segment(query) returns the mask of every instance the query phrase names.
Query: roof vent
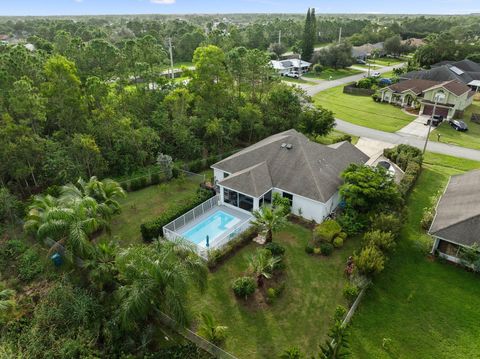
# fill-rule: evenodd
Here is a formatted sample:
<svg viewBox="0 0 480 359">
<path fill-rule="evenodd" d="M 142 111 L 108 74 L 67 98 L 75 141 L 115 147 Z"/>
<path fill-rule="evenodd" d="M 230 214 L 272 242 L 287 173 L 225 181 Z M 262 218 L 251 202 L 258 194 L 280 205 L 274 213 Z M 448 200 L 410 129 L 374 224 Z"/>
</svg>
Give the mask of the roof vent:
<svg viewBox="0 0 480 359">
<path fill-rule="evenodd" d="M 286 147 L 288 150 L 292 149 L 293 147 L 293 145 L 291 144 L 287 144 Z"/>
<path fill-rule="evenodd" d="M 281 146 L 281 148 L 284 148 L 288 145 L 286 143 L 282 143 Z"/>
</svg>

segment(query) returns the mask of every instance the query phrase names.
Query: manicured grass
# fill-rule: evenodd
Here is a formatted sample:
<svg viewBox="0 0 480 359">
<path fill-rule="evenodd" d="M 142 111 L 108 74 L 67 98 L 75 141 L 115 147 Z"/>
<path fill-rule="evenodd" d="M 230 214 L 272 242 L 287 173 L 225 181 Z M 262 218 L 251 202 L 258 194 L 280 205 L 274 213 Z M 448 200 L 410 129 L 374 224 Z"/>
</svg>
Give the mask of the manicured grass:
<svg viewBox="0 0 480 359">
<path fill-rule="evenodd" d="M 431 134 L 429 138 L 433 141 L 438 141 L 437 133 L 441 135 L 440 142 L 442 142 L 475 149 L 480 149 L 480 124 L 472 122 L 470 121 L 472 113 L 480 113 L 480 103 L 476 101 L 466 109 L 463 121 L 468 125 L 468 131 L 466 132 L 455 131 L 447 121 L 443 123 L 433 132 Z"/>
<path fill-rule="evenodd" d="M 329 145 L 337 142 L 338 138 L 347 134 L 343 132 L 336 130 L 332 130 L 328 135 L 322 136 L 317 136 L 316 141 L 322 144 Z M 351 135 L 350 136 L 352 139 L 351 143 L 355 145 L 358 141 L 359 137 Z"/>
<path fill-rule="evenodd" d="M 391 66 L 406 62 L 406 60 L 403 58 L 393 58 L 383 57 L 385 58 L 380 58 L 369 60 L 372 64 L 377 64 L 383 66 Z"/>
<path fill-rule="evenodd" d="M 303 77 L 324 80 L 330 80 L 331 76 L 331 80 L 335 80 L 346 77 L 358 74 L 364 72 L 362 71 L 348 68 L 344 69 L 340 69 L 326 68 L 319 74 L 314 73 L 313 71 L 303 75 Z"/>
<path fill-rule="evenodd" d="M 111 238 L 117 237 L 121 239 L 120 246 L 126 246 L 136 243 L 140 243 L 141 239 L 140 229 L 140 225 L 145 222 L 153 219 L 169 208 L 179 204 L 186 199 L 195 194 L 201 181 L 200 177 L 190 177 L 182 181 L 174 180 L 164 184 L 157 185 L 153 185 L 137 191 L 127 193 L 127 198 L 121 201 L 122 212 L 113 218 L 111 225 Z M 109 238 L 107 234 L 104 234 L 101 239 Z"/>
<path fill-rule="evenodd" d="M 311 85 L 315 84 L 315 83 L 306 79 L 302 78 L 293 78 L 286 76 L 281 77 L 281 80 L 290 83 L 305 84 L 311 84 Z"/>
<path fill-rule="evenodd" d="M 337 305 L 346 304 L 342 294 L 346 281 L 343 272 L 346 260 L 359 243 L 353 239 L 347 239 L 343 248 L 335 250 L 331 257 L 310 256 L 306 254 L 304 248 L 311 235 L 311 231 L 298 225 L 290 224 L 283 231 L 274 235 L 274 241 L 285 246 L 286 273 L 284 275 L 286 286 L 282 294 L 273 304 L 259 303 L 257 298 L 251 298 L 246 302 L 235 297 L 231 288 L 233 280 L 245 273 L 247 269 L 247 259 L 259 246 L 253 242 L 238 252 L 215 272 L 209 275 L 209 288 L 205 294 L 192 293 L 190 304 L 197 313 L 204 311 L 211 312 L 221 325 L 228 325 L 228 336 L 224 348 L 240 358 L 278 358 L 279 354 L 291 346 L 297 346 L 309 354 L 318 353 L 319 344 L 323 344 L 329 327 L 332 323 L 332 316 Z"/>
<path fill-rule="evenodd" d="M 478 323 L 480 319 L 480 277 L 465 270 L 439 260 L 431 261 L 427 255 L 431 245 L 431 240 L 420 227 L 419 223 L 423 213 L 423 208 L 429 205 L 431 196 L 442 190 L 448 181 L 449 175 L 480 167 L 480 162 L 459 160 L 452 157 L 428 154 L 426 158 L 426 163 L 417 184 L 408 201 L 408 216 L 397 248 L 385 270 L 374 282 L 354 317 L 351 328 L 350 343 L 354 358 L 467 358 L 480 357 L 480 327 Z"/>
<path fill-rule="evenodd" d="M 317 93 L 314 97 L 315 103 L 334 112 L 335 117 L 359 125 L 389 132 L 395 132 L 408 124 L 416 118 L 406 114 L 400 109 L 389 104 L 374 102 L 370 96 L 358 96 L 343 93 L 343 85 Z"/>
</svg>

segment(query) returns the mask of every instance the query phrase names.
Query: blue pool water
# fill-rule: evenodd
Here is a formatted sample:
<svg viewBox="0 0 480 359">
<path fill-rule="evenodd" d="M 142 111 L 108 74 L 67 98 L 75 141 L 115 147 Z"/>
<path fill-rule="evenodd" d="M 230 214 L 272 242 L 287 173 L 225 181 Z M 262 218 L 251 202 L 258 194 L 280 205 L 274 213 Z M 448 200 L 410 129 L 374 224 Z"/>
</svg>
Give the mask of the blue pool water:
<svg viewBox="0 0 480 359">
<path fill-rule="evenodd" d="M 206 238 L 207 234 L 209 237 L 209 243 L 212 247 L 212 242 L 221 235 L 226 232 L 236 224 L 240 222 L 240 219 L 234 216 L 219 210 L 212 214 L 201 222 L 196 225 L 181 235 L 186 239 L 192 242 L 200 245 L 205 246 Z"/>
</svg>

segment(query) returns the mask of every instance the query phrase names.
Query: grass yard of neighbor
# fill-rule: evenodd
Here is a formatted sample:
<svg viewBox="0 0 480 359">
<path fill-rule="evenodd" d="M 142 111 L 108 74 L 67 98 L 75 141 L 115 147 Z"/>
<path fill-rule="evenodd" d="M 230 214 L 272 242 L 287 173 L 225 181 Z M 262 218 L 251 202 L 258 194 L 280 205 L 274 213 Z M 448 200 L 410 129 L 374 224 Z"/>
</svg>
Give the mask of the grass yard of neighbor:
<svg viewBox="0 0 480 359">
<path fill-rule="evenodd" d="M 381 57 L 383 58 L 379 58 L 368 60 L 373 64 L 375 64 L 383 66 L 392 66 L 403 63 L 408 60 L 403 58 L 399 58 Z"/>
<path fill-rule="evenodd" d="M 334 129 L 328 134 L 324 136 L 317 136 L 316 141 L 322 144 L 326 145 L 330 145 L 334 143 L 338 142 L 338 138 L 347 134 L 341 131 L 336 130 Z M 359 138 L 358 136 L 350 135 L 352 139 L 351 143 L 355 144 L 357 143 Z"/>
<path fill-rule="evenodd" d="M 463 120 L 468 126 L 468 131 L 466 132 L 455 131 L 447 121 L 443 123 L 430 135 L 429 139 L 433 141 L 438 141 L 437 133 L 441 135 L 440 142 L 446 143 L 474 149 L 480 149 L 480 124 L 472 122 L 470 121 L 472 113 L 480 113 L 480 101 L 474 101 L 474 103 L 466 109 Z"/>
<path fill-rule="evenodd" d="M 354 358 L 475 358 L 480 357 L 480 310 L 480 277 L 459 267 L 437 260 L 433 261 L 428 258 L 427 254 L 431 246 L 431 239 L 419 226 L 424 207 L 429 206 L 430 198 L 445 187 L 450 175 L 480 167 L 480 162 L 464 160 L 453 157 L 427 153 L 423 170 L 416 186 L 408 200 L 408 216 L 395 252 L 385 268 L 368 291 L 354 317 L 350 331 L 350 344 Z"/>
<path fill-rule="evenodd" d="M 335 117 L 345 121 L 353 123 L 362 126 L 389 132 L 395 132 L 407 125 L 415 119 L 415 117 L 404 113 L 401 109 L 390 104 L 374 102 L 370 96 L 358 96 L 343 93 L 343 85 L 320 92 L 314 96 L 315 104 L 319 105 L 334 112 Z"/>
<path fill-rule="evenodd" d="M 229 259 L 214 272 L 210 274 L 207 292 L 203 294 L 192 293 L 190 301 L 195 313 L 210 312 L 221 325 L 228 326 L 228 336 L 223 348 L 240 358 L 276 358 L 286 349 L 297 346 L 310 355 L 319 353 L 319 345 L 324 343 L 336 306 L 341 304 L 347 306 L 342 293 L 347 280 L 343 273 L 346 260 L 359 245 L 359 240 L 350 238 L 346 240 L 343 248 L 335 250 L 330 257 L 313 256 L 306 254 L 305 247 L 311 235 L 311 231 L 296 224 L 289 224 L 284 230 L 275 234 L 273 241 L 285 246 L 286 250 L 284 259 L 286 263 L 285 288 L 280 297 L 275 299 L 273 304 L 260 303 L 252 297 L 245 301 L 234 296 L 231 286 L 234 279 L 245 274 L 247 267 L 247 258 L 260 246 L 252 242 Z M 265 285 L 268 289 L 268 280 Z"/>
<path fill-rule="evenodd" d="M 141 242 L 140 225 L 145 222 L 153 219 L 172 206 L 180 204 L 186 199 L 195 194 L 201 181 L 200 175 L 193 177 L 187 177 L 183 180 L 174 180 L 158 185 L 154 185 L 135 191 L 127 193 L 127 198 L 120 201 L 122 210 L 120 214 L 114 217 L 111 224 L 111 238 L 121 238 L 120 246 L 126 246 Z M 108 238 L 108 234 L 103 234 L 101 239 Z"/>
<path fill-rule="evenodd" d="M 326 68 L 319 74 L 317 74 L 312 71 L 303 75 L 302 77 L 323 80 L 330 80 L 331 76 L 331 80 L 335 80 L 346 77 L 362 73 L 363 71 L 353 69 L 349 68 L 341 69 Z"/>
<path fill-rule="evenodd" d="M 307 81 L 309 80 L 302 77 L 303 78 L 294 78 L 286 76 L 282 76 L 281 79 L 283 81 L 291 83 L 302 84 L 312 84 L 310 85 L 316 84 L 312 81 Z"/>
</svg>

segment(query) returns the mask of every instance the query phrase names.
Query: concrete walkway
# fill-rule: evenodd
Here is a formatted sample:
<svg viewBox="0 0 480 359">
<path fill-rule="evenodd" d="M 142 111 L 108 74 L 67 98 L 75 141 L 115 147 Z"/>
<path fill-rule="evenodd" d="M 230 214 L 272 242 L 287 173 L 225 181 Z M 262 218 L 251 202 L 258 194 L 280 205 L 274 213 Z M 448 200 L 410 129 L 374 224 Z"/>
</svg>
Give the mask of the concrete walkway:
<svg viewBox="0 0 480 359">
<path fill-rule="evenodd" d="M 416 136 L 406 135 L 402 135 L 398 133 L 391 133 L 360 126 L 338 119 L 336 119 L 336 129 L 343 132 L 360 137 L 364 137 L 383 142 L 394 144 L 407 144 L 423 150 L 425 139 L 422 139 Z M 427 151 L 447 155 L 473 160 L 480 161 L 480 151 L 457 146 L 437 142 L 429 141 L 428 144 Z"/>
<path fill-rule="evenodd" d="M 398 131 L 396 133 L 400 135 L 409 136 L 414 136 L 425 139 L 428 134 L 428 128 L 430 128 L 426 124 L 430 116 L 418 116 L 409 124 Z M 431 132 L 435 129 L 432 125 Z"/>
</svg>

